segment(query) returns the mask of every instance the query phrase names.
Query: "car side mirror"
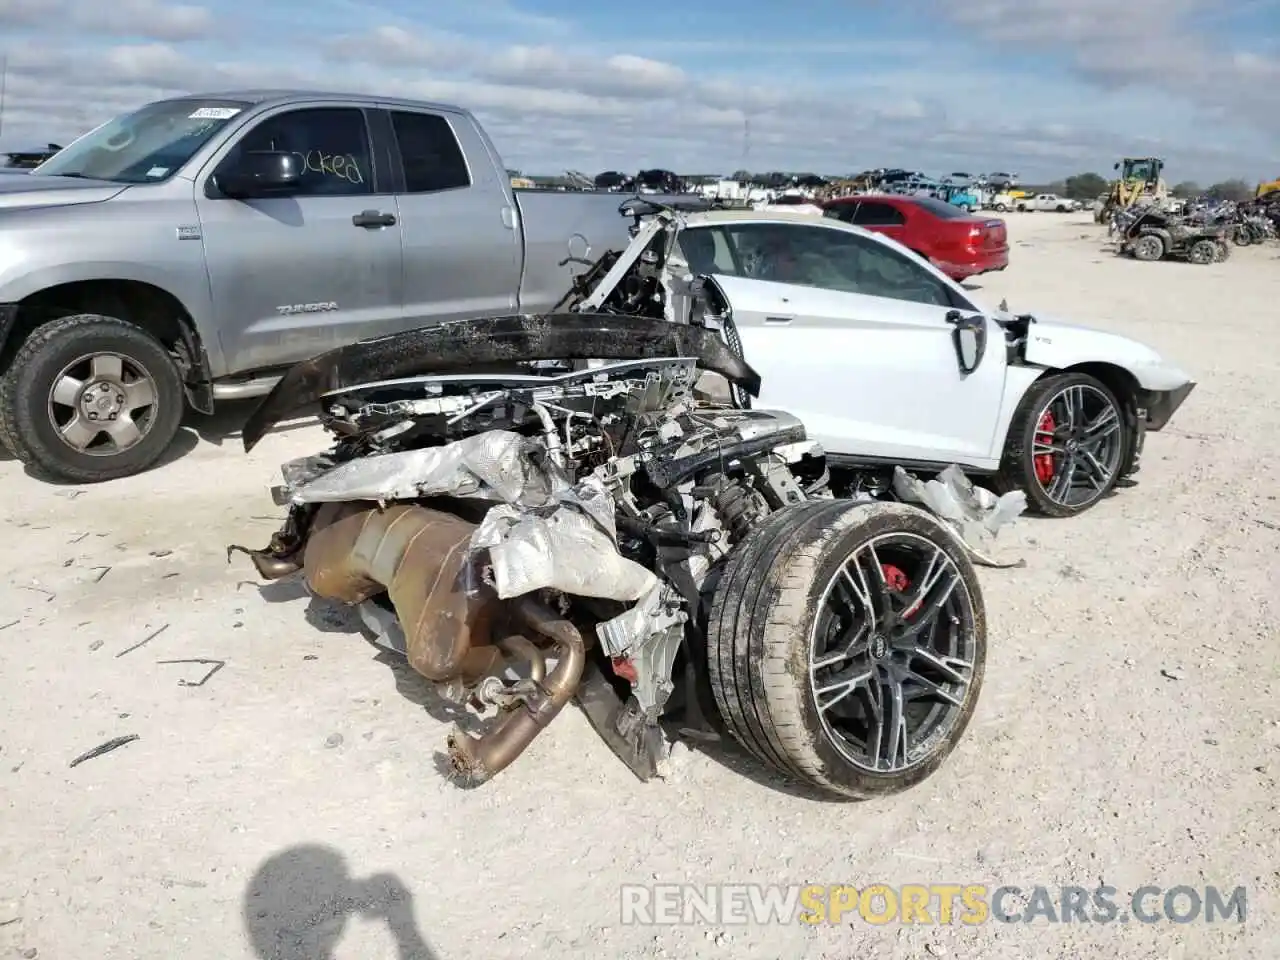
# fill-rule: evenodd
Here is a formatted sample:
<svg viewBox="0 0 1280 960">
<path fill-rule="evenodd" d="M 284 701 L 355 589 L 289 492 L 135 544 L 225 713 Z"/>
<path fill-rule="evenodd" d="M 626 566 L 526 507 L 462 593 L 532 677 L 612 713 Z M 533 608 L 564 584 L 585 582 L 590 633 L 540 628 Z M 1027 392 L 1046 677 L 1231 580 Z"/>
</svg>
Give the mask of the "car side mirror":
<svg viewBox="0 0 1280 960">
<path fill-rule="evenodd" d="M 957 310 L 950 310 L 946 315 L 947 322 L 953 325 L 953 342 L 961 375 L 972 374 L 980 364 L 985 352 L 987 339 L 987 324 L 984 316 L 966 316 Z"/>
<path fill-rule="evenodd" d="M 303 173 L 299 157 L 294 153 L 283 151 L 247 151 L 235 157 L 225 168 L 217 171 L 213 178 L 214 185 L 227 197 L 241 199 L 287 194 L 298 187 Z"/>
</svg>

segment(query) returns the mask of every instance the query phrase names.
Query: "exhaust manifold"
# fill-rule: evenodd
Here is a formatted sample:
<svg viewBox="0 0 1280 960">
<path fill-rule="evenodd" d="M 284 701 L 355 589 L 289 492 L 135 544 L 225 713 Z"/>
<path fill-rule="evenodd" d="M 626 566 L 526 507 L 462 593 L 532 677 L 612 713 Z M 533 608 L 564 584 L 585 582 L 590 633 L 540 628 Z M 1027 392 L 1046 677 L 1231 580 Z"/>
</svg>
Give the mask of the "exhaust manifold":
<svg viewBox="0 0 1280 960">
<path fill-rule="evenodd" d="M 455 727 L 448 737 L 449 758 L 456 773 L 470 784 L 482 783 L 510 765 L 576 694 L 584 670 L 586 642 L 576 626 L 529 596 L 505 603 L 488 590 L 468 595 L 469 547 L 475 525 L 454 515 L 418 505 L 396 504 L 383 508 L 371 503 L 324 504 L 316 513 L 301 558 L 301 570 L 314 595 L 348 604 L 362 603 L 385 591 L 404 630 L 407 660 L 416 672 L 437 683 L 460 679 L 469 687 L 503 670 L 507 654 L 529 663 L 531 678 L 518 684 L 520 694 L 489 731 L 477 739 Z M 555 646 L 555 666 L 548 676 L 538 643 Z"/>
</svg>

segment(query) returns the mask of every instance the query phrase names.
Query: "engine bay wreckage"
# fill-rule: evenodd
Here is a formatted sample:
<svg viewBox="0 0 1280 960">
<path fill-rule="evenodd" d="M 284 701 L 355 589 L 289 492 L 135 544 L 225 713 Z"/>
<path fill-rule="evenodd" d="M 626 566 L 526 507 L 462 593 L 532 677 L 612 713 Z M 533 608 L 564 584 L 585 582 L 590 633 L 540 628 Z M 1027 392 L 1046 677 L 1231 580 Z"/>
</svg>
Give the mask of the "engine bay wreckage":
<svg viewBox="0 0 1280 960">
<path fill-rule="evenodd" d="M 784 412 L 747 409 L 713 401 L 695 388 L 706 370 L 720 374 L 737 391 L 756 396 L 760 379 L 714 329 L 614 313 L 570 312 L 454 322 L 344 347 L 291 369 L 245 426 L 244 445 L 251 449 L 273 423 L 315 403 L 334 444 L 325 452 L 285 464 L 273 497 L 289 514 L 266 548 L 245 551 L 265 580 L 300 575 L 313 595 L 355 607 L 374 642 L 403 656 L 444 700 L 493 716 L 480 737 L 454 727 L 446 743 L 450 767 L 464 784 L 480 784 L 507 767 L 571 700 L 641 780 L 663 774 L 673 737 L 713 741 L 724 731 L 775 772 L 845 798 L 866 798 L 906 789 L 933 773 L 959 741 L 974 711 L 983 679 L 987 630 L 982 596 L 961 523 L 988 523 L 1010 505 L 985 503 L 957 473 L 943 493 L 900 473 L 894 494 L 834 489 L 823 451 L 798 419 Z M 934 514 L 943 500 L 959 511 L 950 524 Z"/>
</svg>

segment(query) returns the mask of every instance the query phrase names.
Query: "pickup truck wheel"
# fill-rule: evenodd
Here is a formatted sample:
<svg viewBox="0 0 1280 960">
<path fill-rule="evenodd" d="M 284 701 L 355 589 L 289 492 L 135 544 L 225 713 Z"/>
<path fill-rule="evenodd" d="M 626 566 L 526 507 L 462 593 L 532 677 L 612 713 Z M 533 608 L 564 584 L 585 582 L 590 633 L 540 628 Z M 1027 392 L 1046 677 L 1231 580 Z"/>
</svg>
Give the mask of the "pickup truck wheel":
<svg viewBox="0 0 1280 960">
<path fill-rule="evenodd" d="M 843 798 L 862 799 L 896 793 L 918 784 L 938 768 L 958 743 L 974 712 L 983 680 L 987 634 L 985 611 L 976 573 L 959 539 L 930 514 L 905 504 L 815 500 L 788 507 L 766 518 L 731 555 L 713 595 L 707 633 L 708 676 L 715 703 L 727 729 L 747 751 L 782 774 Z"/>
<path fill-rule="evenodd" d="M 36 329 L 19 350 L 8 373 L 0 381 L 0 432 L 16 457 L 56 480 L 80 483 L 99 482 L 136 474 L 153 465 L 163 454 L 178 431 L 184 411 L 184 394 L 177 368 L 162 344 L 142 329 L 115 318 L 86 314 L 56 319 Z"/>
<path fill-rule="evenodd" d="M 1008 208 L 1006 204 L 1002 203 L 997 203 L 994 208 L 998 212 L 1002 213 L 1007 212 Z"/>
<path fill-rule="evenodd" d="M 1067 517 L 1084 512 L 1109 494 L 1117 484 L 1130 440 L 1120 402 L 1105 384 L 1084 373 L 1064 373 L 1041 378 L 1028 391 L 1014 412 L 996 485 L 1002 492 L 1019 488 L 1026 493 L 1029 506 L 1044 516 Z"/>
</svg>

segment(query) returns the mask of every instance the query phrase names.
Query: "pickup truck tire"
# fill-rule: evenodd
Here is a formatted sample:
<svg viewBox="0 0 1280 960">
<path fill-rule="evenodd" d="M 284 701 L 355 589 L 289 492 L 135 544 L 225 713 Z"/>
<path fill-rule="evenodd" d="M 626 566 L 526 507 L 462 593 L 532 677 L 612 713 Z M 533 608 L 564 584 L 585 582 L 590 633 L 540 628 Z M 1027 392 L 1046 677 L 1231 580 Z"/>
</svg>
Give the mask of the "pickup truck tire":
<svg viewBox="0 0 1280 960">
<path fill-rule="evenodd" d="M 782 509 L 766 518 L 733 552 L 714 588 L 706 630 L 708 680 L 719 715 L 730 735 L 761 763 L 827 794 L 850 799 L 864 799 L 896 793 L 916 785 L 938 769 L 962 737 L 976 706 L 983 680 L 987 635 L 984 605 L 976 573 L 961 542 L 941 522 L 923 511 L 905 504 L 812 500 Z"/>
<path fill-rule="evenodd" d="M 54 481 L 92 484 L 135 474 L 155 464 L 176 436 L 185 410 L 184 392 L 177 368 L 163 345 L 146 331 L 119 319 L 91 313 L 56 319 L 37 328 L 19 349 L 8 372 L 0 381 L 0 436 L 16 457 Z"/>
<path fill-rule="evenodd" d="M 1007 204 L 1001 203 L 997 203 L 994 208 L 994 210 L 1001 213 L 1007 212 L 1008 208 Z"/>
<path fill-rule="evenodd" d="M 1116 486 L 1132 440 L 1121 403 L 1104 383 L 1084 373 L 1071 372 L 1048 375 L 1035 382 L 1020 401 L 1009 427 L 1002 462 L 994 484 L 999 492 L 1025 491 L 1030 509 L 1044 516 L 1060 518 L 1081 514 L 1110 494 Z"/>
</svg>

